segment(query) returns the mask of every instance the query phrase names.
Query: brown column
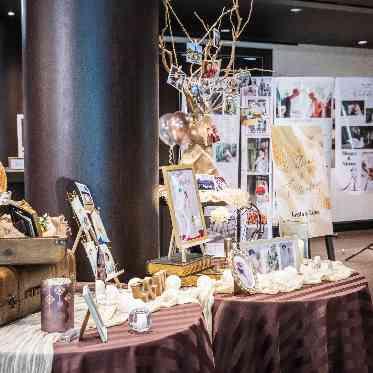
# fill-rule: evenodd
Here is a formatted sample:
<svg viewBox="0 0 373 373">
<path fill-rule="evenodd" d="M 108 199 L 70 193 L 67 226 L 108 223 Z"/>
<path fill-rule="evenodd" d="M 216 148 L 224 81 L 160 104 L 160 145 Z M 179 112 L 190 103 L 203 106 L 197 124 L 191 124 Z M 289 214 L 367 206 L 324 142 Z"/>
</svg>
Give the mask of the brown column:
<svg viewBox="0 0 373 373">
<path fill-rule="evenodd" d="M 159 4 L 157 0 L 22 0 L 24 99 L 26 127 L 25 157 L 26 161 L 26 197 L 40 213 L 58 214 L 69 211 L 65 200 L 65 190 L 69 180 L 79 180 L 89 185 L 97 203 L 101 208 L 103 218 L 113 243 L 113 253 L 118 262 L 129 272 L 143 275 L 146 259 L 157 257 L 159 251 L 158 214 L 158 203 L 153 194 L 158 181 L 158 54 L 157 45 Z M 81 253 L 78 262 L 79 279 L 92 279 L 86 260 Z"/>
</svg>

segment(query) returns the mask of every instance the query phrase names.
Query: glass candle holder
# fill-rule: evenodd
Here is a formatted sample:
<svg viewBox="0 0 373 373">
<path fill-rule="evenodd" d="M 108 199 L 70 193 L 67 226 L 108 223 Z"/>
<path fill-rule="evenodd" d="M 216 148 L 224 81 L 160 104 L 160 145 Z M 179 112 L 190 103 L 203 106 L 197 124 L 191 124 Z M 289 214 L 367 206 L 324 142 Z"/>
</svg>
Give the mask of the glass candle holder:
<svg viewBox="0 0 373 373">
<path fill-rule="evenodd" d="M 6 192 L 4 192 L 0 193 L 0 205 L 9 205 L 9 204 L 11 200 L 12 192 L 10 191 Z"/>
<path fill-rule="evenodd" d="M 152 325 L 151 314 L 148 308 L 144 307 L 140 307 L 142 308 L 135 308 L 130 312 L 128 320 L 129 329 L 135 332 L 139 333 L 143 333 L 149 331 Z"/>
</svg>

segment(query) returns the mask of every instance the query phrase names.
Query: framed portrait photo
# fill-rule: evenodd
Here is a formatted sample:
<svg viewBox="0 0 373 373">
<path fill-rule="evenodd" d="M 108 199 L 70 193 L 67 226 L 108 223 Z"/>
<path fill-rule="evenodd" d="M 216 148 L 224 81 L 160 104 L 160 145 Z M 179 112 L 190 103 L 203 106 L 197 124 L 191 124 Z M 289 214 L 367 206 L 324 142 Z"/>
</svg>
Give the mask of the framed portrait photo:
<svg viewBox="0 0 373 373">
<path fill-rule="evenodd" d="M 179 249 L 187 248 L 204 243 L 208 237 L 202 206 L 200 201 L 196 179 L 193 168 L 189 166 L 178 165 L 172 166 L 162 167 L 164 179 L 168 194 L 168 201 L 173 227 L 175 234 L 176 243 Z"/>
<path fill-rule="evenodd" d="M 256 273 L 251 261 L 247 254 L 239 250 L 234 250 L 232 253 L 232 258 L 231 262 L 232 274 L 236 284 L 240 287 L 240 289 L 251 294 L 255 293 L 256 277 Z"/>
<path fill-rule="evenodd" d="M 96 304 L 93 298 L 92 294 L 89 289 L 88 286 L 84 286 L 83 291 L 83 297 L 87 305 L 90 315 L 93 319 L 96 325 L 100 338 L 102 342 L 107 343 L 108 341 L 108 336 L 107 327 L 105 326 L 103 321 Z"/>
</svg>

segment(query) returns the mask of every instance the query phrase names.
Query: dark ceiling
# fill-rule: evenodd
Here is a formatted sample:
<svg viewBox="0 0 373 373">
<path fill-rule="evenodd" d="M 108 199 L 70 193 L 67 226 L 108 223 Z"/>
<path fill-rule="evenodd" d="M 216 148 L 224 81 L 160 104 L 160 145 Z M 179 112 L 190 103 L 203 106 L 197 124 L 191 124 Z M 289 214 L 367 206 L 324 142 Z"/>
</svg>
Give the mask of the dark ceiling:
<svg viewBox="0 0 373 373">
<path fill-rule="evenodd" d="M 367 40 L 372 43 L 366 47 L 373 47 L 373 0 L 344 0 L 324 1 L 278 0 L 254 0 L 254 10 L 251 22 L 241 40 L 256 42 L 264 42 L 294 44 L 300 43 L 337 46 L 356 47 L 359 40 Z M 173 0 L 176 12 L 181 18 L 188 30 L 199 30 L 195 36 L 203 31 L 193 15 L 194 9 L 211 24 L 218 16 L 222 8 L 231 4 L 231 0 Z M 242 15 L 248 14 L 250 0 L 240 0 Z M 295 14 L 290 12 L 290 8 L 301 8 L 302 12 Z"/>
<path fill-rule="evenodd" d="M 331 1 L 323 0 L 314 1 L 310 0 L 254 0 L 254 10 L 251 22 L 241 40 L 256 42 L 263 42 L 293 44 L 313 44 L 337 46 L 356 47 L 359 40 L 367 40 L 371 42 L 364 48 L 373 48 L 373 0 L 335 0 Z M 194 10 L 211 24 L 218 16 L 223 6 L 229 6 L 232 0 L 172 0 L 176 11 L 186 27 L 194 36 L 201 36 L 202 30 L 199 23 L 193 15 Z M 0 0 L 0 19 L 7 19 L 7 22 L 20 22 L 21 7 L 20 0 Z M 251 0 L 240 0 L 242 16 L 247 14 Z M 16 11 L 16 16 L 11 20 L 7 15 L 9 10 Z M 301 8 L 302 12 L 295 14 L 291 13 L 290 8 Z M 225 34 L 222 38 L 228 38 L 229 34 Z M 177 26 L 175 22 L 174 26 L 177 33 Z"/>
</svg>

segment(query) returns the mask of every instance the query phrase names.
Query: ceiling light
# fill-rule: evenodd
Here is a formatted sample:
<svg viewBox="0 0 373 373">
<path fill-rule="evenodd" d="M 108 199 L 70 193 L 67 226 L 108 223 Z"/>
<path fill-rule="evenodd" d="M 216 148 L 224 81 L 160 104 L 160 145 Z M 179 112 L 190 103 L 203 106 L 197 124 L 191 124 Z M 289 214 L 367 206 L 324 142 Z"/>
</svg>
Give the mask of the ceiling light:
<svg viewBox="0 0 373 373">
<path fill-rule="evenodd" d="M 300 8 L 292 8 L 291 7 L 290 12 L 295 13 L 299 13 L 303 10 Z"/>
<path fill-rule="evenodd" d="M 368 41 L 366 40 L 360 40 L 362 41 L 358 41 L 358 45 L 362 45 L 360 46 L 368 44 Z"/>
<path fill-rule="evenodd" d="M 8 16 L 15 16 L 15 12 L 11 11 L 8 11 L 7 15 L 8 13 Z"/>
<path fill-rule="evenodd" d="M 222 28 L 221 33 L 228 33 L 232 30 L 228 29 L 223 29 Z"/>
<path fill-rule="evenodd" d="M 255 61 L 258 59 L 255 57 L 245 57 L 244 60 L 249 61 Z"/>
</svg>

